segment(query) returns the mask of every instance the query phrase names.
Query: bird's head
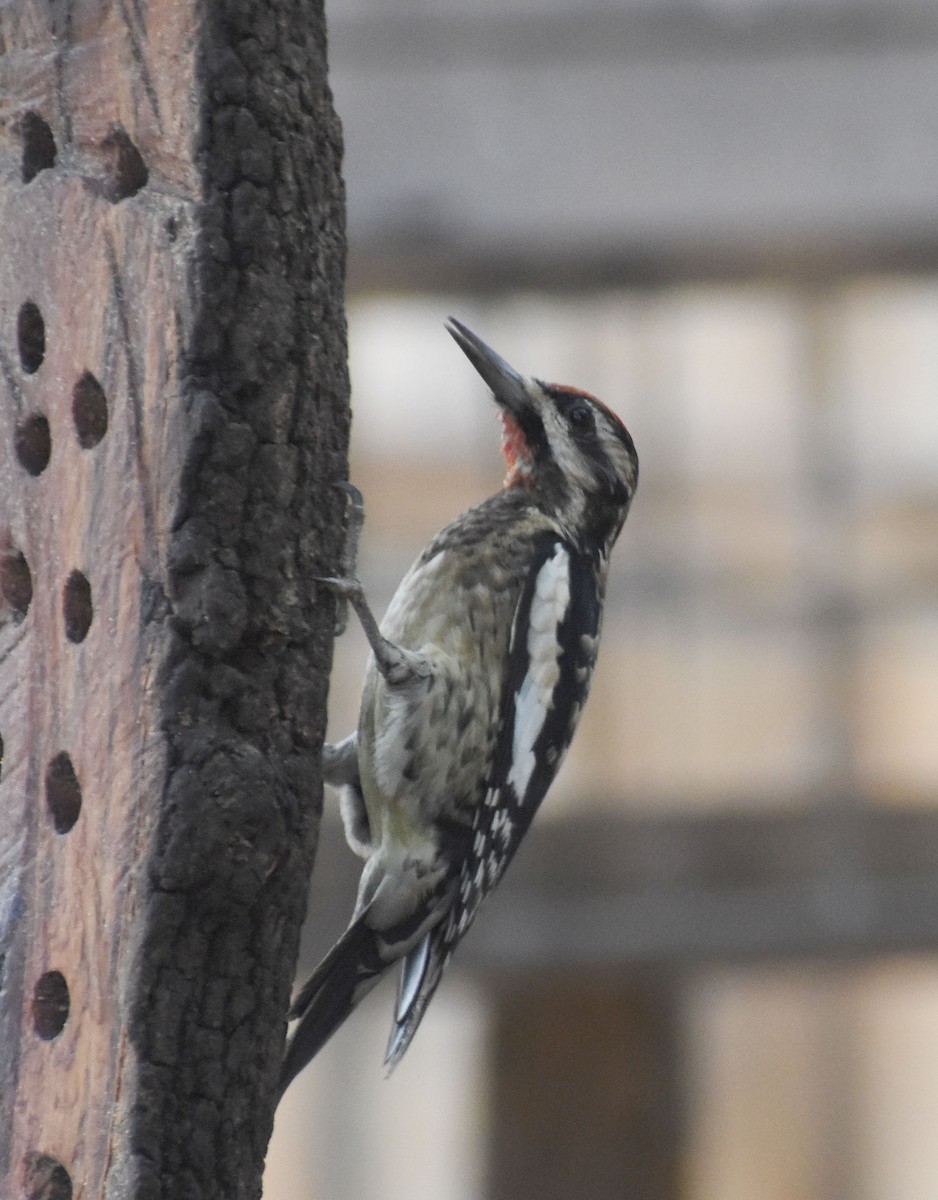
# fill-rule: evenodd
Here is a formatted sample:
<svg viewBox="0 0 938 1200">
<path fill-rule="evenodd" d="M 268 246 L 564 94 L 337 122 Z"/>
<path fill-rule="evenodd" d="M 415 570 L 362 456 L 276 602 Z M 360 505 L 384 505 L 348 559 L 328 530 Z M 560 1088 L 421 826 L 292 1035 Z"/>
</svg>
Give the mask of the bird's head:
<svg viewBox="0 0 938 1200">
<path fill-rule="evenodd" d="M 523 376 L 458 320 L 450 317 L 445 326 L 491 390 L 499 407 L 503 430 L 502 449 L 509 467 L 504 486 L 529 488 L 538 504 L 580 544 L 597 543 L 608 551 L 622 527 L 637 484 L 638 458 L 631 436 L 618 416 L 598 399 L 585 392 Z"/>
</svg>

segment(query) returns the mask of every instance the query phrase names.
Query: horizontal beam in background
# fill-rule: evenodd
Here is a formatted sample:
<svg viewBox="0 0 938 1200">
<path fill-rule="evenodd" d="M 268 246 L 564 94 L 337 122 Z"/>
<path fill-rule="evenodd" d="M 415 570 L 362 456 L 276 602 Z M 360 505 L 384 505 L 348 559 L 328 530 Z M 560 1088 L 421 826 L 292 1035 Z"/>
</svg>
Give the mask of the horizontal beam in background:
<svg viewBox="0 0 938 1200">
<path fill-rule="evenodd" d="M 846 802 L 779 812 L 541 819 L 460 951 L 460 966 L 482 971 L 518 967 L 555 968 L 582 962 L 598 966 L 675 968 L 716 961 L 775 958 L 861 956 L 938 949 L 938 812 L 873 810 Z M 315 926 L 308 929 L 300 971 L 310 966 L 341 930 L 351 911 L 359 862 L 344 847 L 336 822 L 325 822 L 311 903 Z"/>
<path fill-rule="evenodd" d="M 828 5 L 654 6 L 547 11 L 535 4 L 473 16 L 423 5 L 418 12 L 356 9 L 337 14 L 330 39 L 333 87 L 346 134 L 352 286 L 417 288 L 579 287 L 618 283 L 653 284 L 691 278 L 767 275 L 817 280 L 859 271 L 923 271 L 938 266 L 938 160 L 932 111 L 938 55 L 938 15 L 932 5 Z"/>
</svg>

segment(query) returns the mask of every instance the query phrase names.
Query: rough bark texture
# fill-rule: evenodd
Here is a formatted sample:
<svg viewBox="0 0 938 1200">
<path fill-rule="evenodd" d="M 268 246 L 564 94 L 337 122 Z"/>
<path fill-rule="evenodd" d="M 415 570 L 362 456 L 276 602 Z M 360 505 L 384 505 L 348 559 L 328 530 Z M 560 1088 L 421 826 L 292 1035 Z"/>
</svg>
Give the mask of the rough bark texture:
<svg viewBox="0 0 938 1200">
<path fill-rule="evenodd" d="M 321 798 L 317 769 L 331 652 L 331 604 L 318 604 L 312 578 L 335 560 L 342 501 L 330 482 L 345 476 L 347 389 L 343 314 L 344 227 L 340 134 L 327 87 L 323 9 L 307 0 L 157 0 L 138 6 L 118 0 L 27 0 L 0 10 L 0 779 L 0 1195 L 148 1200 L 258 1196 L 276 1067 Z"/>
</svg>

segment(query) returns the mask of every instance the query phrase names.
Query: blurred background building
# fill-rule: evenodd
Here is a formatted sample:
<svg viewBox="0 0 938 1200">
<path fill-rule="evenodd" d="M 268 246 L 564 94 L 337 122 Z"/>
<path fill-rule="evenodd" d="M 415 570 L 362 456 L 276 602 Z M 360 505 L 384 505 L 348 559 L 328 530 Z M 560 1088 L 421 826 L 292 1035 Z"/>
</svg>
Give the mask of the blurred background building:
<svg viewBox="0 0 938 1200">
<path fill-rule="evenodd" d="M 938 8 L 928 0 L 330 0 L 332 84 L 346 131 L 350 250 L 349 322 L 354 408 L 352 476 L 369 501 L 361 574 L 378 609 L 437 527 L 500 483 L 494 406 L 441 323 L 455 313 L 523 371 L 592 390 L 621 413 L 639 445 L 643 481 L 614 561 L 599 674 L 576 744 L 516 863 L 468 936 L 408 1056 L 389 1083 L 381 1075 L 394 984 L 375 992 L 287 1095 L 272 1143 L 265 1200 L 561 1200 L 933 1200 L 938 1193 L 938 154 Z M 330 803 L 314 881 L 304 971 L 343 928 L 357 875 Z M 338 645 L 330 708 L 333 737 L 353 728 L 366 648 L 354 624 Z"/>
</svg>

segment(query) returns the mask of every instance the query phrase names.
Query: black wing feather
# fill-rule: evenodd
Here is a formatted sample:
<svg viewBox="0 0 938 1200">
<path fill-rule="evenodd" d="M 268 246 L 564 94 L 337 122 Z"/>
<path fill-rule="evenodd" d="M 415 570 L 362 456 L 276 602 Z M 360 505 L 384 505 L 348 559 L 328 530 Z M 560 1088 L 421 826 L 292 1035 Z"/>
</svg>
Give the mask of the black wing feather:
<svg viewBox="0 0 938 1200">
<path fill-rule="evenodd" d="M 596 571 L 591 558 L 552 538 L 532 573 L 517 607 L 501 709 L 503 719 L 484 802 L 476 809 L 471 849 L 461 869 L 461 885 L 446 925 L 451 945 L 466 931 L 484 897 L 496 883 L 515 854 L 555 776 L 571 740 L 588 691 L 595 659 L 601 610 Z M 560 643 L 559 676 L 553 695 L 553 704 L 534 745 L 535 766 L 523 795 L 519 796 L 508 779 L 512 765 L 515 719 L 515 699 L 528 669 L 527 635 L 538 571 L 560 544 L 568 552 L 570 573 L 570 603 L 557 635 Z"/>
<path fill-rule="evenodd" d="M 594 560 L 550 534 L 543 537 L 516 607 L 500 709 L 501 721 L 491 772 L 476 808 L 469 838 L 463 837 L 459 883 L 449 915 L 427 935 L 429 945 L 421 948 L 422 980 L 407 1010 L 398 1013 L 385 1060 L 392 1069 L 406 1051 L 455 947 L 470 926 L 481 903 L 500 878 L 516 852 L 564 757 L 589 689 L 596 653 L 601 616 L 600 573 Z M 557 633 L 561 649 L 553 702 L 534 745 L 535 766 L 521 797 L 510 781 L 515 725 L 515 701 L 529 666 L 527 638 L 538 575 L 545 562 L 562 546 L 569 558 L 570 603 Z"/>
</svg>

